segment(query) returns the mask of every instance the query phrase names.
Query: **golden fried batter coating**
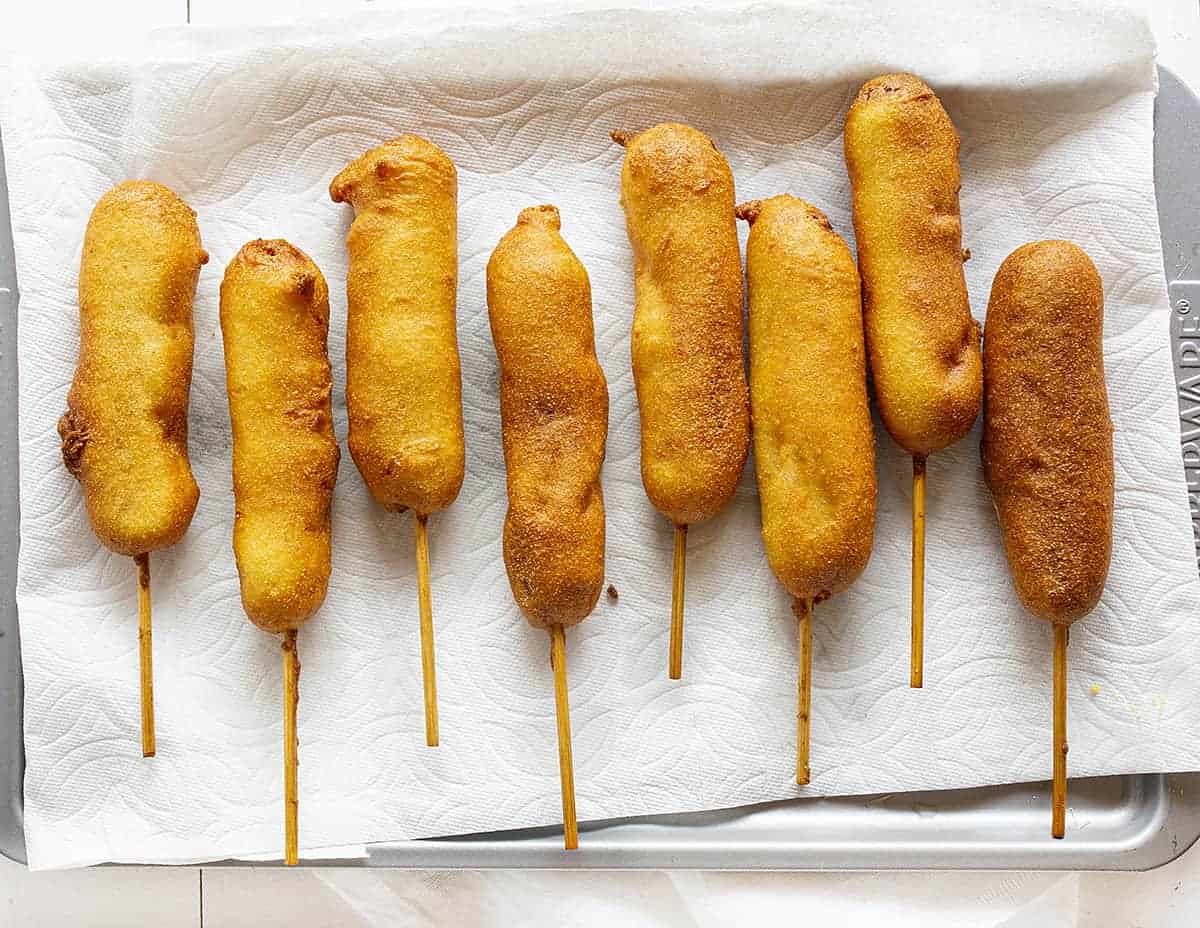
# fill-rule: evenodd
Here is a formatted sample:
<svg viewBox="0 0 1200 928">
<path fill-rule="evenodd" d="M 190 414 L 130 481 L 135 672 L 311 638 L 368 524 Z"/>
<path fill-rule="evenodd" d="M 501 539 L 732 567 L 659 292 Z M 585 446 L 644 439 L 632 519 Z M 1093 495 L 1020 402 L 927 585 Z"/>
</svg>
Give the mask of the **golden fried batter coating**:
<svg viewBox="0 0 1200 928">
<path fill-rule="evenodd" d="M 456 497 L 463 481 L 465 460 L 461 391 L 461 373 L 456 328 L 457 246 L 457 174 L 452 160 L 437 146 L 415 135 L 403 135 L 365 153 L 338 174 L 329 187 L 333 201 L 351 203 L 356 215 L 348 236 L 347 403 L 350 453 L 375 499 L 388 510 L 428 513 L 446 508 Z"/>
<path fill-rule="evenodd" d="M 738 215 L 752 223 L 746 251 L 749 290 L 750 388 L 756 469 L 761 502 L 763 538 L 770 567 L 791 595 L 797 599 L 819 601 L 847 588 L 866 566 L 872 548 L 876 506 L 874 438 L 868 402 L 859 277 L 852 253 L 818 209 L 792 196 L 784 195 L 738 207 Z"/>
<path fill-rule="evenodd" d="M 117 554 L 136 555 L 171 545 L 183 537 L 200 497 L 188 460 L 188 406 L 194 343 L 192 305 L 200 267 L 209 259 L 201 244 L 195 213 L 167 187 L 148 181 L 127 181 L 109 190 L 95 206 L 85 234 L 79 280 L 80 344 L 78 363 L 66 410 L 58 423 L 65 466 L 81 483 L 88 515 L 99 539 Z"/>
<path fill-rule="evenodd" d="M 331 568 L 331 504 L 340 453 L 332 428 L 331 395 L 332 382 L 327 350 L 329 315 L 328 290 L 321 272 L 308 256 L 284 240 L 255 240 L 245 245 L 228 266 L 221 287 L 221 317 L 233 442 L 233 477 L 236 514 L 233 539 L 244 609 L 254 624 L 272 633 L 297 628 L 319 608 L 326 594 Z"/>
<path fill-rule="evenodd" d="M 1021 246 L 1003 262 L 993 282 L 984 338 L 985 395 L 982 452 L 985 476 L 995 502 L 1007 556 L 1020 599 L 1030 613 L 1065 626 L 1089 613 L 1100 599 L 1106 580 L 1111 553 L 1114 497 L 1113 428 L 1109 412 L 1103 361 L 1103 294 L 1101 278 L 1086 253 L 1067 241 L 1045 241 Z"/>
<path fill-rule="evenodd" d="M 590 285 L 586 270 L 559 233 L 559 210 L 547 205 L 522 210 L 515 226 L 500 240 L 487 266 L 487 298 L 492 334 L 500 366 L 500 401 L 509 504 L 504 526 L 504 558 L 514 597 L 534 627 L 577 624 L 591 612 L 600 594 L 604 576 L 605 518 L 600 472 L 605 453 L 608 418 L 607 383 L 595 355 Z"/>
<path fill-rule="evenodd" d="M 641 420 L 642 480 L 652 504 L 678 526 L 700 522 L 713 516 L 731 499 L 746 459 L 749 445 L 748 392 L 743 361 L 742 288 L 741 262 L 734 216 L 734 183 L 729 164 L 706 135 L 686 125 L 663 123 L 632 136 L 614 132 L 613 138 L 627 147 L 621 179 L 621 197 L 634 259 L 636 305 L 631 342 L 633 367 Z"/>
<path fill-rule="evenodd" d="M 960 440 L 971 429 L 980 408 L 982 380 L 978 324 L 971 315 L 964 274 L 959 203 L 959 139 L 951 121 L 933 91 L 919 79 L 909 74 L 890 74 L 868 81 L 860 90 L 846 117 L 844 140 L 863 290 L 866 336 L 876 393 L 884 424 L 897 443 L 914 455 L 925 456 Z"/>
</svg>

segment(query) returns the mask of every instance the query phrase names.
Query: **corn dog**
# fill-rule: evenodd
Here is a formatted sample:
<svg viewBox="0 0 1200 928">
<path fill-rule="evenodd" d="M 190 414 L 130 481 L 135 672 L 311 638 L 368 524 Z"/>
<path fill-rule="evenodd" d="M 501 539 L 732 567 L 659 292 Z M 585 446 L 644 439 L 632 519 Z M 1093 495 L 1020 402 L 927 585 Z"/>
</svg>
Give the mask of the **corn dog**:
<svg viewBox="0 0 1200 928">
<path fill-rule="evenodd" d="M 439 745 L 439 732 L 427 533 L 427 516 L 450 505 L 461 490 L 465 466 L 460 363 L 456 331 L 457 243 L 457 173 L 453 162 L 441 149 L 421 137 L 405 134 L 367 152 L 343 169 L 330 184 L 331 199 L 352 204 L 356 216 L 347 239 L 349 253 L 346 393 L 351 454 L 372 495 L 388 511 L 413 509 L 427 745 Z"/>
<path fill-rule="evenodd" d="M 978 323 L 971 316 L 964 274 L 958 194 L 961 183 L 958 161 L 959 141 L 955 128 L 932 90 L 913 75 L 899 74 L 876 78 L 863 85 L 847 115 L 844 140 L 864 298 L 865 330 L 880 411 L 890 435 L 911 454 L 927 456 L 961 439 L 971 429 L 979 410 L 982 386 Z"/>
<path fill-rule="evenodd" d="M 1103 362 L 1103 284 L 1091 260 L 1079 247 L 1065 241 L 1043 241 L 1020 247 L 1003 262 L 993 282 L 986 323 L 984 346 L 984 431 L 981 449 L 986 479 L 994 499 L 1007 557 L 1019 597 L 1028 611 L 1054 624 L 1054 740 L 1052 836 L 1061 838 L 1065 832 L 1066 762 L 1066 655 L 1069 625 L 1094 609 L 1104 589 L 1111 555 L 1114 497 L 1113 428 L 1109 412 Z"/>
<path fill-rule="evenodd" d="M 675 524 L 675 562 L 669 675 L 676 680 L 681 674 L 686 527 L 714 516 L 732 496 L 746 460 L 749 444 L 748 392 L 742 354 L 742 297 L 741 264 L 734 218 L 734 182 L 728 163 L 706 135 L 688 126 L 665 123 L 635 134 L 616 132 L 612 138 L 627 148 L 621 178 L 621 195 L 634 262 L 636 303 L 631 342 L 633 368 L 641 420 L 641 467 L 644 486 L 652 504 Z"/>
<path fill-rule="evenodd" d="M 984 340 L 985 397 L 982 454 L 985 476 L 994 499 L 1018 596 L 1030 612 L 1055 624 L 1068 625 L 1093 610 L 1104 588 L 1111 553 L 1114 482 L 1112 430 L 1103 368 L 1103 283 L 1089 258 L 1080 248 L 1066 241 L 1044 241 L 1021 246 L 1004 261 L 993 280 Z"/>
<path fill-rule="evenodd" d="M 932 89 L 912 74 L 888 74 L 869 81 L 861 88 L 846 117 L 844 138 L 862 283 L 867 348 L 882 418 L 893 439 L 913 456 L 913 510 L 912 653 L 910 686 L 923 685 L 925 457 L 961 439 L 973 427 L 983 390 L 978 325 L 971 315 L 964 274 L 958 195 L 961 181 L 958 159 L 959 141 L 955 128 Z"/>
<path fill-rule="evenodd" d="M 608 400 L 606 381 L 595 354 L 589 276 L 561 236 L 559 210 L 549 205 L 524 209 L 492 253 L 487 269 L 487 298 L 491 328 L 500 368 L 501 415 L 509 504 L 504 526 L 504 559 L 514 597 L 533 627 L 550 629 L 555 677 L 566 848 L 577 846 L 566 685 L 564 627 L 583 621 L 598 601 L 604 577 L 605 519 L 600 473 L 607 438 Z"/>
<path fill-rule="evenodd" d="M 127 181 L 109 190 L 96 204 L 86 229 L 79 277 L 80 343 L 78 362 L 65 413 L 58 422 L 65 467 L 79 480 L 90 521 L 99 540 L 116 553 L 135 556 L 138 575 L 141 724 L 143 757 L 155 755 L 149 552 L 174 544 L 185 534 L 200 496 L 188 459 L 188 407 L 194 343 L 192 305 L 200 268 L 209 259 L 201 244 L 195 213 L 167 187 L 148 181 Z"/>
<path fill-rule="evenodd" d="M 795 599 L 821 601 L 847 588 L 866 566 L 873 542 L 876 488 L 873 433 L 867 399 L 859 278 L 850 250 L 818 209 L 787 194 L 739 206 L 738 215 L 752 224 L 746 252 L 750 302 L 750 390 L 757 478 L 761 500 L 764 542 L 770 567 Z"/>
<path fill-rule="evenodd" d="M 127 181 L 111 189 L 97 202 L 86 230 L 79 279 L 80 355 L 66 411 L 58 423 L 64 463 L 81 484 L 92 528 L 107 547 L 119 554 L 138 555 L 174 544 L 186 532 L 200 495 L 189 465 L 187 421 L 193 350 L 192 304 L 200 266 L 206 263 L 194 212 L 167 187 L 148 181 Z"/>
<path fill-rule="evenodd" d="M 340 454 L 331 423 L 331 370 L 326 351 L 329 314 L 327 285 L 318 268 L 303 252 L 283 240 L 255 240 L 245 245 L 228 265 L 221 287 L 221 319 L 232 427 L 234 492 L 237 508 L 233 539 L 246 615 L 263 630 L 275 633 L 297 628 L 319 608 L 326 594 L 331 565 L 331 502 Z"/>
<path fill-rule="evenodd" d="M 455 320 L 457 273 L 457 176 L 454 164 L 436 145 L 416 136 L 405 134 L 365 153 L 340 172 L 329 185 L 332 200 L 351 204 L 356 215 L 348 236 L 347 404 L 350 452 L 372 495 L 385 509 L 426 514 L 444 509 L 456 498 L 463 480 L 465 459 L 461 397 L 461 374 Z"/>
<path fill-rule="evenodd" d="M 606 381 L 595 356 L 590 286 L 586 271 L 559 233 L 560 215 L 553 205 L 523 209 L 514 228 L 502 238 L 487 265 L 487 297 L 491 327 L 501 371 L 501 412 L 509 501 L 504 530 L 504 557 L 514 595 L 532 626 L 575 625 L 589 614 L 600 596 L 604 571 L 604 510 L 600 476 L 606 441 L 608 401 Z"/>
<path fill-rule="evenodd" d="M 323 275 L 308 256 L 284 240 L 249 241 L 230 262 L 221 285 L 220 318 L 223 337 L 233 443 L 233 480 L 236 511 L 233 540 L 244 610 L 253 623 L 267 632 L 283 632 L 284 701 L 285 863 L 298 863 L 297 705 L 299 669 L 296 629 L 319 609 L 325 597 L 331 570 L 331 506 L 340 453 L 332 428 L 331 369 L 327 353 L 329 315 L 328 292 Z"/>
<path fill-rule="evenodd" d="M 793 598 L 800 622 L 801 660 L 798 694 L 797 783 L 809 783 L 808 755 L 812 605 L 847 588 L 866 566 L 872 548 L 876 503 L 873 429 L 868 406 L 859 277 L 852 253 L 820 210 L 794 197 L 785 195 L 738 206 L 737 215 L 751 224 L 746 261 L 749 292 L 750 395 L 764 543 L 770 567 Z"/>
</svg>

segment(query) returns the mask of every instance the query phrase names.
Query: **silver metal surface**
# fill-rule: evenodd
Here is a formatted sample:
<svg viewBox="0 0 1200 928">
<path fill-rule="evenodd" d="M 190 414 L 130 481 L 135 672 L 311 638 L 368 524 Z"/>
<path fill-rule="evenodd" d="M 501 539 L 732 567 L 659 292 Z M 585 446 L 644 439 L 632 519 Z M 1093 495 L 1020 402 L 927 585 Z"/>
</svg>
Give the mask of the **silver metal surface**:
<svg viewBox="0 0 1200 928">
<path fill-rule="evenodd" d="M 25 861 L 22 784 L 24 757 L 21 710 L 23 687 L 21 671 L 15 592 L 19 531 L 16 334 L 18 298 L 7 183 L 0 135 L 0 852 L 14 860 Z"/>
<path fill-rule="evenodd" d="M 1049 837 L 1049 784 L 773 803 L 724 811 L 581 824 L 580 851 L 565 854 L 557 828 L 372 845 L 365 860 L 329 861 L 328 865 L 409 868 L 527 868 L 882 869 L 1147 869 L 1173 860 L 1200 837 L 1200 774 L 1113 777 L 1070 781 L 1067 839 L 1058 842 Z M 1200 499 L 1200 192 L 1195 183 L 1195 153 L 1200 150 L 1200 103 L 1171 73 L 1160 70 L 1161 90 L 1156 107 L 1155 171 L 1167 277 L 1172 302 L 1171 335 L 1176 354 L 1184 432 L 1183 448 L 1198 539 Z M 17 537 L 16 368 L 15 361 L 16 289 L 5 183 L 0 166 L 0 752 L 0 851 L 15 860 L 25 860 L 21 810 L 22 741 L 20 723 L 21 684 L 14 596 Z"/>
</svg>

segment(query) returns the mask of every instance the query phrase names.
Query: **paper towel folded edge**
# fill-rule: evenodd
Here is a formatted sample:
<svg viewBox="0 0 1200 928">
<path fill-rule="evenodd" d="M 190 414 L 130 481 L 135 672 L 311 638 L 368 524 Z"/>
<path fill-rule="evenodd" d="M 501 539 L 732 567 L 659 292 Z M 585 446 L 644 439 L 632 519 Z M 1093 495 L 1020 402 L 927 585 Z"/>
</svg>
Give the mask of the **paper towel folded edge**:
<svg viewBox="0 0 1200 928">
<path fill-rule="evenodd" d="M 1041 90 L 1062 94 L 1086 85 L 1093 100 L 1098 90 L 1113 98 L 1132 91 L 1156 89 L 1155 46 L 1146 11 L 1117 0 L 1102 0 L 1087 15 L 1088 30 L 1075 41 L 1065 40 L 1079 11 L 1069 0 L 1014 0 L 1013 4 L 984 7 L 934 0 L 915 17 L 910 5 L 896 0 L 870 0 L 735 3 L 699 7 L 692 3 L 598 5 L 584 0 L 565 0 L 560 4 L 530 3 L 505 12 L 485 8 L 380 10 L 277 26 L 171 26 L 79 47 L 60 43 L 9 57 L 9 67 L 31 68 L 47 79 L 59 79 L 80 71 L 162 66 L 201 58 L 216 60 L 255 49 L 302 50 L 306 47 L 357 46 L 421 37 L 423 42 L 395 58 L 397 72 L 429 75 L 442 53 L 467 43 L 490 50 L 456 62 L 453 80 L 572 80 L 594 76 L 597 54 L 611 68 L 637 81 L 731 85 L 749 82 L 770 86 L 833 80 L 857 81 L 900 68 L 914 71 L 939 88 Z M 821 55 L 798 58 L 792 38 L 799 29 L 852 38 L 860 45 L 853 56 L 841 45 L 829 45 Z M 1055 77 L 1034 77 L 1048 65 Z M 553 41 L 563 31 L 575 41 Z M 15 114 L 4 108 L 5 123 Z M 722 63 L 715 79 L 713 61 Z"/>
</svg>

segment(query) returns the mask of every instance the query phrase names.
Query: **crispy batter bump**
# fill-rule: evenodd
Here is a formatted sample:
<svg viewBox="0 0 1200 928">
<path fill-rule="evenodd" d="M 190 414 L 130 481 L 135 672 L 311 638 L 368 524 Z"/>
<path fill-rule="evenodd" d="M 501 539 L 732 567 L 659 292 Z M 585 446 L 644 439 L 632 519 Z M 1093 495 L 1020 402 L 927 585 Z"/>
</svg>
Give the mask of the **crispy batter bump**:
<svg viewBox="0 0 1200 928">
<path fill-rule="evenodd" d="M 1090 613 L 1100 598 L 1106 581 L 1111 552 L 1114 497 L 1113 428 L 1109 412 L 1103 361 L 1103 294 L 1101 278 L 1086 253 L 1067 241 L 1045 241 L 1021 246 L 1002 263 L 993 283 L 986 321 L 984 348 L 985 395 L 982 452 L 985 476 L 995 502 L 1007 556 L 1020 599 L 1029 611 L 1056 624 L 1068 624 Z"/>
<path fill-rule="evenodd" d="M 695 524 L 713 516 L 732 498 L 750 447 L 748 397 L 743 357 L 741 261 L 734 218 L 734 183 L 729 164 L 706 135 L 686 125 L 664 123 L 634 135 L 616 132 L 613 139 L 627 146 L 621 180 L 621 194 L 634 261 L 636 303 L 631 343 L 633 367 L 641 420 L 641 467 L 644 486 L 653 505 L 677 525 Z"/>
<path fill-rule="evenodd" d="M 892 73 L 866 82 L 847 114 L 844 137 L 845 157 L 851 184 L 854 223 L 863 288 L 866 338 L 877 398 L 884 423 L 897 443 L 914 455 L 925 456 L 960 440 L 972 427 L 980 406 L 982 380 L 978 324 L 971 315 L 963 270 L 964 252 L 961 244 L 959 142 L 955 128 L 933 91 L 916 76 Z"/>
<path fill-rule="evenodd" d="M 504 558 L 514 597 L 533 626 L 575 625 L 589 614 L 598 600 L 604 580 L 605 518 L 600 472 L 605 453 L 608 418 L 607 383 L 595 355 L 590 284 L 585 268 L 560 235 L 560 217 L 554 205 L 523 209 L 514 228 L 500 240 L 487 265 L 487 299 L 492 333 L 500 367 L 501 415 L 509 504 L 504 526 Z"/>
<path fill-rule="evenodd" d="M 65 467 L 80 481 L 89 518 L 99 539 L 117 554 L 136 555 L 171 545 L 183 537 L 200 497 L 189 463 L 187 418 L 194 343 L 192 305 L 200 267 L 209 259 L 201 244 L 195 213 L 167 187 L 148 181 L 127 181 L 109 190 L 97 203 L 86 228 L 79 279 L 80 351 L 66 412 L 58 422 Z"/>
<path fill-rule="evenodd" d="M 464 478 L 465 453 L 462 416 L 461 371 L 456 329 L 457 245 L 457 177 L 454 163 L 440 148 L 420 137 L 405 134 L 365 153 L 340 172 L 329 185 L 332 200 L 352 204 L 356 216 L 348 236 L 347 403 L 350 453 L 376 501 L 391 511 L 410 509 L 425 514 L 446 508 L 456 498 Z"/>
<path fill-rule="evenodd" d="M 224 346 L 233 443 L 233 479 L 236 508 L 233 543 L 240 578 L 243 606 L 251 621 L 268 632 L 297 628 L 319 608 L 325 597 L 331 570 L 331 506 L 340 453 L 333 431 L 331 405 L 332 375 L 327 353 L 329 315 L 328 290 L 321 272 L 308 256 L 284 240 L 255 240 L 245 245 L 228 266 L 221 287 L 220 315 Z"/>
<path fill-rule="evenodd" d="M 792 196 L 784 195 L 738 207 L 738 215 L 752 223 L 746 251 L 749 292 L 750 389 L 756 469 L 761 501 L 763 538 L 770 568 L 794 598 L 818 601 L 845 590 L 865 568 L 872 549 L 876 507 L 874 437 L 868 402 L 859 277 L 851 251 L 818 209 Z"/>
</svg>

